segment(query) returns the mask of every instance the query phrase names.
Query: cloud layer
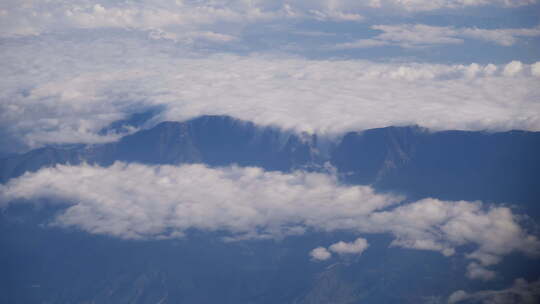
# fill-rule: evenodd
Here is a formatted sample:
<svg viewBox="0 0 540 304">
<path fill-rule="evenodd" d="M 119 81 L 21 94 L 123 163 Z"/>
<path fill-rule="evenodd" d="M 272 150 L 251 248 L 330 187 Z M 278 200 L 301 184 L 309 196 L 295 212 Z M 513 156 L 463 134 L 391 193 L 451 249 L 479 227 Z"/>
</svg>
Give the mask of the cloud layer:
<svg viewBox="0 0 540 304">
<path fill-rule="evenodd" d="M 358 233 L 389 233 L 395 237 L 392 246 L 414 249 L 438 251 L 447 256 L 453 255 L 460 246 L 472 244 L 474 249 L 465 256 L 471 260 L 468 270 L 469 278 L 492 279 L 496 274 L 485 268 L 499 262 L 503 256 L 515 251 L 534 256 L 540 255 L 540 241 L 522 229 L 509 208 L 484 206 L 479 202 L 449 202 L 430 198 L 399 206 L 403 198 L 392 195 L 375 193 L 369 186 L 341 186 L 334 177 L 325 174 L 297 172 L 290 174 L 267 172 L 257 168 L 208 168 L 202 165 L 166 166 L 149 166 L 117 163 L 107 168 L 88 166 L 59 166 L 24 175 L 0 187 L 0 198 L 4 205 L 17 199 L 31 201 L 47 199 L 67 204 L 67 208 L 55 218 L 53 225 L 78 228 L 91 233 L 105 234 L 127 239 L 181 237 L 189 229 L 225 232 L 230 240 L 257 238 L 281 238 L 289 235 L 302 234 L 309 230 L 325 231 L 346 230 Z M 340 242 L 312 252 L 312 258 L 321 260 L 328 259 L 332 252 L 339 254 L 359 254 L 369 246 L 363 238 L 351 243 Z"/>
<path fill-rule="evenodd" d="M 398 46 L 404 48 L 415 48 L 428 47 L 437 45 L 456 44 L 463 44 L 466 39 L 475 39 L 497 44 L 503 46 L 510 46 L 516 43 L 520 39 L 527 37 L 540 37 L 540 27 L 511 29 L 492 29 L 470 28 L 458 28 L 446 26 L 433 26 L 421 24 L 400 24 L 398 25 L 374 25 L 370 28 L 383 32 L 374 37 L 336 45 L 335 48 L 340 49 L 345 49 L 364 48 L 386 46 Z"/>
<path fill-rule="evenodd" d="M 8 37 L 17 36 L 31 36 L 60 30 L 75 29 L 117 28 L 153 31 L 171 39 L 188 40 L 199 37 L 205 40 L 205 34 L 211 34 L 206 38 L 219 40 L 228 37 L 242 27 L 253 23 L 279 19 L 310 19 L 340 21 L 363 21 L 365 13 L 382 10 L 386 12 L 405 12 L 428 11 L 446 8 L 459 8 L 492 5 L 506 7 L 512 7 L 533 4 L 536 0 L 415 0 L 411 1 L 393 0 L 288 0 L 261 0 L 250 1 L 240 0 L 200 1 L 183 0 L 173 1 L 150 0 L 140 1 L 113 1 L 109 0 L 95 1 L 82 0 L 70 1 L 7 0 L 0 3 L 0 36 Z M 217 30 L 221 36 L 211 36 Z"/>
<path fill-rule="evenodd" d="M 110 34 L 95 37 L 89 34 L 92 48 L 84 38 L 65 40 L 55 35 L 32 40 L 14 39 L 7 41 L 0 49 L 0 67 L 4 72 L 0 85 L 0 127 L 11 139 L 11 145 L 17 141 L 29 147 L 37 147 L 47 143 L 100 142 L 115 140 L 119 135 L 98 135 L 99 130 L 113 121 L 149 107 L 161 106 L 166 109 L 154 122 L 165 120 L 184 120 L 205 114 L 224 114 L 266 126 L 271 125 L 286 129 L 330 134 L 393 125 L 417 124 L 431 129 L 504 130 L 517 129 L 540 130 L 540 98 L 538 63 L 530 65 L 516 61 L 501 65 L 453 65 L 410 63 L 379 63 L 357 60 L 310 60 L 288 56 L 253 55 L 245 56 L 218 54 L 201 56 L 167 42 L 150 43 L 151 38 L 141 37 L 136 33 L 122 32 L 120 37 Z"/>
</svg>

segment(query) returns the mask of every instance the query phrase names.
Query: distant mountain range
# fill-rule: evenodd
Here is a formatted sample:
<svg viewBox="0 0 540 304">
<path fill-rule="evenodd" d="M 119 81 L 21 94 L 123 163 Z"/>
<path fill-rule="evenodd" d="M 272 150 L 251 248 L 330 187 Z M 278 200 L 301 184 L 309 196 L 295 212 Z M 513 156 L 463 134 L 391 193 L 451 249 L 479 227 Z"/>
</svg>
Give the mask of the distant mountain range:
<svg viewBox="0 0 540 304">
<path fill-rule="evenodd" d="M 355 184 L 372 184 L 376 189 L 402 192 L 414 198 L 431 197 L 453 200 L 462 199 L 506 203 L 521 203 L 529 213 L 540 216 L 540 206 L 536 202 L 540 194 L 540 132 L 513 131 L 505 132 L 487 132 L 453 131 L 431 132 L 416 126 L 372 129 L 361 132 L 349 132 L 339 139 L 331 140 L 316 135 L 289 133 L 273 128 L 261 128 L 249 122 L 241 121 L 225 116 L 204 116 L 184 122 L 163 122 L 149 129 L 142 130 L 122 138 L 118 142 L 94 145 L 80 145 L 65 147 L 45 147 L 22 154 L 0 159 L 0 181 L 5 182 L 26 172 L 57 164 L 79 164 L 84 162 L 106 166 L 118 161 L 152 164 L 167 164 L 202 163 L 212 166 L 225 166 L 232 165 L 261 167 L 267 170 L 289 171 L 296 170 L 324 170 L 331 164 L 344 182 Z"/>
<path fill-rule="evenodd" d="M 462 282 L 464 261 L 457 258 L 446 258 L 435 252 L 388 248 L 390 239 L 383 235 L 368 236 L 371 248 L 359 259 L 350 259 L 327 268 L 309 261 L 306 253 L 322 240 L 349 237 L 348 232 L 316 233 L 286 239 L 277 244 L 273 241 L 221 242 L 215 233 L 193 232 L 189 239 L 158 241 L 127 241 L 51 227 L 46 229 L 41 226 L 55 211 L 54 207 L 13 205 L 0 213 L 0 267 L 4 274 L 0 279 L 0 303 L 336 303 L 443 303 L 444 297 L 456 289 L 492 286 L 479 282 Z M 428 197 L 450 200 L 482 200 L 488 202 L 514 204 L 519 212 L 540 220 L 540 132 L 511 131 L 507 132 L 431 131 L 415 126 L 382 128 L 344 134 L 341 138 L 332 139 L 313 134 L 297 134 L 221 116 L 204 116 L 185 122 L 164 122 L 124 137 L 116 143 L 46 147 L 0 159 L 0 181 L 4 183 L 27 172 L 58 164 L 93 164 L 108 166 L 117 161 L 151 164 L 172 164 L 201 163 L 211 166 L 253 166 L 285 172 L 300 170 L 328 172 L 333 170 L 343 183 L 371 185 L 377 190 L 404 193 L 410 201 Z M 512 256 L 500 266 L 505 272 L 535 279 L 539 275 L 538 264 Z M 137 117 L 137 121 L 124 121 L 111 125 L 106 131 L 145 121 L 145 117 Z"/>
</svg>

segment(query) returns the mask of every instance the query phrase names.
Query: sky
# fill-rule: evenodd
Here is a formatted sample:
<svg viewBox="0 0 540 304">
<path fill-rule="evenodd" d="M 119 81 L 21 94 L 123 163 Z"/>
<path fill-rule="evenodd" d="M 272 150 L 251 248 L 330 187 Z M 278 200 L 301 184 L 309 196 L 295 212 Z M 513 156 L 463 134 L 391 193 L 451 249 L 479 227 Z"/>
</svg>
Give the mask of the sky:
<svg viewBox="0 0 540 304">
<path fill-rule="evenodd" d="M 292 132 L 305 132 L 338 137 L 347 132 L 390 126 L 417 125 L 432 130 L 540 131 L 540 3 L 536 0 L 205 0 L 71 1 L 3 0 L 0 5 L 0 153 L 18 153 L 49 145 L 106 143 L 139 130 L 135 127 L 117 132 L 100 132 L 113 122 L 153 109 L 160 109 L 151 120 L 139 128 L 147 128 L 163 121 L 184 121 L 204 114 L 223 115 Z M 523 229 L 511 208 L 466 201 L 451 202 L 430 198 L 403 204 L 404 196 L 377 193 L 369 186 L 341 185 L 332 174 L 297 172 L 282 173 L 242 167 L 210 168 L 203 165 L 163 166 L 117 163 L 108 168 L 86 165 L 49 168 L 0 184 L 0 208 L 16 200 L 58 199 L 66 208 L 51 224 L 61 227 L 75 227 L 89 233 L 109 235 L 121 239 L 163 239 L 181 237 L 191 228 L 230 232 L 230 241 L 250 239 L 277 239 L 313 230 L 332 231 L 346 229 L 355 231 L 359 237 L 316 247 L 305 256 L 316 262 L 351 254 L 360 255 L 371 246 L 362 234 L 385 233 L 394 237 L 391 246 L 440 252 L 443 256 L 453 256 L 457 247 L 473 243 L 475 249 L 465 253 L 468 265 L 464 275 L 471 279 L 492 280 L 498 275 L 492 267 L 514 251 L 531 256 L 540 256 L 540 240 Z M 449 297 L 449 303 L 475 299 L 487 300 L 538 289 L 538 283 L 518 279 L 505 290 L 473 292 L 457 291 Z"/>
</svg>

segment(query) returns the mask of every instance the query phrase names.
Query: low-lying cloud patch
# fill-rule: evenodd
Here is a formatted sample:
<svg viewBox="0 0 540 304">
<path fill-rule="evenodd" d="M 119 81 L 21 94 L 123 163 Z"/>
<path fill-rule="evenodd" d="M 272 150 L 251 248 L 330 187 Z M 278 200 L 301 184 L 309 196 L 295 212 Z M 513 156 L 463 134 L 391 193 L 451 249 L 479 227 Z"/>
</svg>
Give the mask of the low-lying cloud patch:
<svg viewBox="0 0 540 304">
<path fill-rule="evenodd" d="M 469 278 L 492 279 L 491 271 L 486 268 L 499 262 L 506 255 L 516 251 L 534 257 L 540 254 L 540 241 L 522 229 L 512 211 L 505 207 L 484 205 L 479 202 L 457 201 L 453 202 L 434 199 L 426 199 L 402 205 L 403 197 L 377 193 L 369 186 L 341 186 L 334 176 L 318 173 L 295 172 L 288 174 L 277 172 L 266 172 L 258 168 L 209 168 L 202 165 L 160 166 L 116 163 L 106 168 L 86 165 L 76 166 L 61 166 L 43 169 L 35 173 L 28 173 L 0 187 L 0 196 L 3 206 L 15 200 L 35 201 L 43 198 L 66 203 L 66 209 L 56 216 L 51 224 L 63 227 L 75 227 L 90 233 L 103 234 L 129 239 L 170 238 L 181 237 L 190 229 L 226 232 L 228 240 L 280 238 L 305 233 L 310 230 L 321 231 L 348 230 L 359 234 L 372 233 L 388 233 L 395 236 L 391 246 L 422 250 L 438 251 L 447 256 L 453 255 L 459 246 L 473 245 L 474 250 L 465 254 L 472 261 L 467 270 Z M 341 242 L 310 252 L 313 259 L 324 260 L 330 258 L 332 252 L 338 254 L 361 254 L 368 246 L 366 241 L 360 238 L 351 243 Z"/>
</svg>

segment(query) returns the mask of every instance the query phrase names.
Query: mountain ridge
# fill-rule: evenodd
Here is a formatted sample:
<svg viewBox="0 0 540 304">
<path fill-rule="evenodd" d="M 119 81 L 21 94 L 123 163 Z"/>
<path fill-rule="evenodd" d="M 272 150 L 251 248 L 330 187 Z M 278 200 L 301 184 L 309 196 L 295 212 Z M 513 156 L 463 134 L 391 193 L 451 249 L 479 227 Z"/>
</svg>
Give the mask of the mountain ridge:
<svg viewBox="0 0 540 304">
<path fill-rule="evenodd" d="M 225 116 L 202 116 L 185 122 L 162 122 L 151 128 L 142 130 L 123 137 L 117 142 L 102 144 L 61 147 L 45 147 L 22 154 L 0 159 L 0 181 L 4 183 L 10 179 L 43 167 L 65 164 L 75 165 L 83 163 L 108 166 L 117 161 L 132 162 L 155 165 L 171 164 L 202 163 L 211 167 L 235 165 L 260 167 L 269 171 L 288 171 L 301 170 L 326 172 L 330 164 L 343 183 L 373 185 L 377 190 L 402 192 L 413 198 L 434 197 L 450 200 L 481 200 L 500 203 L 515 202 L 528 205 L 528 211 L 540 216 L 540 208 L 537 199 L 540 195 L 540 142 L 540 132 L 520 131 L 496 132 L 462 131 L 446 131 L 432 132 L 418 126 L 379 128 L 345 134 L 340 140 L 330 141 L 315 134 L 296 134 L 269 127 L 259 127 L 252 123 Z"/>
</svg>

